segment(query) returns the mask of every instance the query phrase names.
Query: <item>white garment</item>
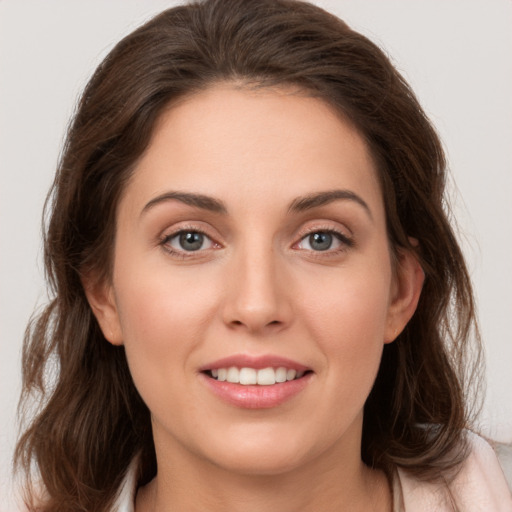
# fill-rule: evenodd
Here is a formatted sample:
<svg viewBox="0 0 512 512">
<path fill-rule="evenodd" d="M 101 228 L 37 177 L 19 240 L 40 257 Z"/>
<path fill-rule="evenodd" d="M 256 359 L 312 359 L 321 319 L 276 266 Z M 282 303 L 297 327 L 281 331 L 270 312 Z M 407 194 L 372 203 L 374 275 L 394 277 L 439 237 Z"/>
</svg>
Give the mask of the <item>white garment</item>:
<svg viewBox="0 0 512 512">
<path fill-rule="evenodd" d="M 397 470 L 393 483 L 393 512 L 453 512 L 451 498 L 456 505 L 458 512 L 512 512 L 512 496 L 497 458 L 493 450 L 485 440 L 475 434 L 469 433 L 469 441 L 471 448 L 470 454 L 457 476 L 448 486 L 422 482 L 409 475 L 402 469 Z M 112 512 L 134 512 L 134 505 L 136 490 L 136 461 L 134 461 L 128 471 Z"/>
</svg>

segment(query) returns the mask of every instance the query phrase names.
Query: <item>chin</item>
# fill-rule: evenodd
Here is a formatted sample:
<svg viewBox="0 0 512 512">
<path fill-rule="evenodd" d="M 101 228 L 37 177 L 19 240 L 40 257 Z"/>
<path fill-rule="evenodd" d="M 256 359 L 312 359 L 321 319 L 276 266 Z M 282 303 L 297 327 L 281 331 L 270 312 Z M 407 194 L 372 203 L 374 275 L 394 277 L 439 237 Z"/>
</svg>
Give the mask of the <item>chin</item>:
<svg viewBox="0 0 512 512">
<path fill-rule="evenodd" d="M 229 472 L 242 475 L 261 476 L 272 476 L 287 473 L 301 467 L 305 461 L 301 454 L 292 451 L 284 453 L 283 450 L 267 450 L 260 448 L 255 448 L 251 450 L 236 450 L 227 457 L 217 457 L 213 462 L 218 466 Z"/>
<path fill-rule="evenodd" d="M 213 464 L 226 470 L 238 474 L 267 476 L 283 474 L 298 469 L 325 450 L 325 446 L 320 446 L 312 440 L 308 441 L 304 433 L 297 432 L 293 433 L 288 429 L 284 432 L 279 432 L 280 428 L 275 426 L 271 432 L 251 428 L 252 432 L 239 432 L 235 435 L 228 435 L 221 441 L 211 440 L 210 447 L 215 447 L 215 451 L 209 450 L 207 456 Z"/>
</svg>

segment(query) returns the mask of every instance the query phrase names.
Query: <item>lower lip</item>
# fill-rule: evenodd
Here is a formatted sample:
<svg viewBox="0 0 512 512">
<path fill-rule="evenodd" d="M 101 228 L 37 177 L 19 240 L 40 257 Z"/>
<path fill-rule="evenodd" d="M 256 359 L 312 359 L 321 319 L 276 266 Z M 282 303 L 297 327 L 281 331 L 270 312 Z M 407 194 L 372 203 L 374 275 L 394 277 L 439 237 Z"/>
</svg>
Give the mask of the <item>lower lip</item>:
<svg viewBox="0 0 512 512">
<path fill-rule="evenodd" d="M 286 402 L 296 396 L 307 386 L 311 379 L 312 373 L 308 373 L 299 379 L 294 380 L 272 385 L 244 385 L 223 381 L 219 381 L 204 374 L 200 374 L 206 384 L 213 393 L 226 402 L 237 407 L 249 409 L 266 409 L 276 407 Z"/>
</svg>

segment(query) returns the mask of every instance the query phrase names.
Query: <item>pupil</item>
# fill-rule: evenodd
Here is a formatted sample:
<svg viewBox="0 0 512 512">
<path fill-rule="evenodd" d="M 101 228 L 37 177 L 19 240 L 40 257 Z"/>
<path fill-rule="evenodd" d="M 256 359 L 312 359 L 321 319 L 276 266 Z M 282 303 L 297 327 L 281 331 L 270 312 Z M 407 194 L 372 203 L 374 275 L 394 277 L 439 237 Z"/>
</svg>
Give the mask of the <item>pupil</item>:
<svg viewBox="0 0 512 512">
<path fill-rule="evenodd" d="M 309 238 L 310 246 L 315 250 L 322 251 L 326 250 L 330 248 L 332 244 L 332 234 L 323 232 L 313 233 Z"/>
<path fill-rule="evenodd" d="M 180 235 L 180 239 L 179 239 L 181 247 L 186 250 L 191 251 L 195 251 L 201 248 L 203 244 L 203 238 L 204 238 L 202 234 L 197 232 L 188 232 Z"/>
</svg>

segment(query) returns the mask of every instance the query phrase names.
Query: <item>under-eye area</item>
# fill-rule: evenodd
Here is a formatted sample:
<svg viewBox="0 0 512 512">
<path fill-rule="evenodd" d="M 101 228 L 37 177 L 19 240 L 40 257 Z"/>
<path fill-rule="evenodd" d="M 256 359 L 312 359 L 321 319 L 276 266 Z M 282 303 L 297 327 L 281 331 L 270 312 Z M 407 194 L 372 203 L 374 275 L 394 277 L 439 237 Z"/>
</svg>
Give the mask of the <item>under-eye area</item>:
<svg viewBox="0 0 512 512">
<path fill-rule="evenodd" d="M 234 366 L 229 367 L 217 368 L 203 372 L 209 377 L 218 381 L 244 385 L 271 385 L 280 384 L 291 381 L 300 379 L 313 372 L 310 370 L 298 370 L 282 367 L 269 367 L 261 369 L 246 367 L 239 368 Z"/>
</svg>

